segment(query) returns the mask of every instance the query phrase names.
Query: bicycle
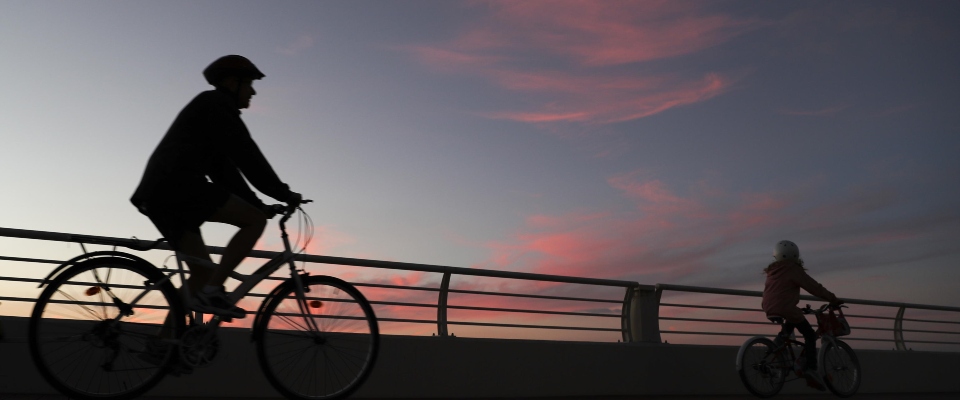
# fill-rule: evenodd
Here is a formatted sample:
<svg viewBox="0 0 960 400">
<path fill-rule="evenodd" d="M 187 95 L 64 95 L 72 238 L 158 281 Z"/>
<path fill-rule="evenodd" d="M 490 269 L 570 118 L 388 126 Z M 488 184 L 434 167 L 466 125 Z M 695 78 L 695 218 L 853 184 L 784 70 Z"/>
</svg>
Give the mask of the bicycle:
<svg viewBox="0 0 960 400">
<path fill-rule="evenodd" d="M 796 380 L 803 376 L 803 361 L 805 357 L 804 343 L 792 337 L 783 337 L 778 335 L 777 340 L 773 341 L 763 336 L 756 336 L 744 341 L 738 352 L 736 366 L 742 382 L 751 393 L 761 398 L 766 398 L 777 395 L 793 371 L 795 376 L 788 381 Z M 802 311 L 806 314 L 815 314 L 818 321 L 817 334 L 821 341 L 817 357 L 819 369 L 815 372 L 820 375 L 826 386 L 831 392 L 840 397 L 849 397 L 856 393 L 861 381 L 861 372 L 858 359 L 851 347 L 836 337 L 849 334 L 849 327 L 845 322 L 841 308 L 824 305 L 817 310 L 811 309 L 808 304 Z M 770 321 L 782 325 L 785 321 L 780 317 L 774 317 Z M 823 314 L 829 309 L 829 314 Z M 839 316 L 835 315 L 834 311 L 838 312 Z"/>
<path fill-rule="evenodd" d="M 64 395 L 78 399 L 130 399 L 144 394 L 169 374 L 177 375 L 190 369 L 207 366 L 219 353 L 218 327 L 231 319 L 187 311 L 172 280 L 176 275 L 185 283 L 184 262 L 198 260 L 175 251 L 178 268 L 160 269 L 136 255 L 115 250 L 86 253 L 59 266 L 41 284 L 42 292 L 31 315 L 29 323 L 29 348 L 36 367 L 47 382 Z M 360 387 L 373 369 L 379 349 L 379 329 L 375 314 L 368 300 L 352 284 L 330 276 L 312 276 L 296 266 L 285 224 L 297 210 L 306 224 L 310 225 L 309 216 L 296 204 L 277 209 L 284 250 L 250 275 L 231 274 L 242 283 L 228 296 L 235 302 L 243 298 L 259 283 L 286 264 L 291 275 L 267 294 L 255 314 L 251 328 L 259 365 L 271 385 L 284 396 L 291 399 L 339 399 L 347 397 Z M 166 239 L 162 238 L 150 244 L 119 244 L 138 251 L 155 248 Z M 166 320 L 172 338 L 159 337 L 159 328 Z"/>
</svg>

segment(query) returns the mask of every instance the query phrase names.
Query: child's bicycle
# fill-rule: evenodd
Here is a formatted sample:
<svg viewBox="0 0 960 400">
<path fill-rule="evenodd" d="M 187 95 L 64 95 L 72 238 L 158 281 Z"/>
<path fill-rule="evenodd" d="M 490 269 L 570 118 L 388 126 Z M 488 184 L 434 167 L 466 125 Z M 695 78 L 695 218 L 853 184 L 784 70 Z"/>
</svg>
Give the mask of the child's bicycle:
<svg viewBox="0 0 960 400">
<path fill-rule="evenodd" d="M 66 262 L 51 273 L 41 285 L 44 289 L 38 299 L 29 322 L 29 345 L 32 358 L 42 376 L 61 393 L 74 399 L 130 399 L 141 395 L 156 385 L 166 374 L 178 375 L 209 364 L 220 351 L 218 328 L 229 318 L 211 317 L 185 310 L 182 300 L 171 279 L 179 274 L 182 283 L 185 277 L 183 262 L 187 256 L 177 253 L 177 269 L 159 269 L 141 258 L 125 252 L 103 251 L 85 254 Z M 248 294 L 252 288 L 284 265 L 288 265 L 291 275 L 266 295 L 253 320 L 252 336 L 263 373 L 276 390 L 291 399 L 340 399 L 348 396 L 361 386 L 374 366 L 379 346 L 378 324 L 370 304 L 354 286 L 342 280 L 327 276 L 312 276 L 296 267 L 285 224 L 297 210 L 309 225 L 309 218 L 297 205 L 283 206 L 279 225 L 285 250 L 250 275 L 232 274 L 242 283 L 228 296 L 235 302 Z M 159 339 L 160 327 L 166 320 L 172 339 Z M 157 247 L 161 240 L 145 245 L 126 245 L 136 251 Z"/>
<path fill-rule="evenodd" d="M 774 396 L 780 391 L 786 381 L 798 379 L 803 376 L 804 343 L 792 337 L 778 337 L 776 341 L 760 336 L 755 336 L 744 342 L 738 352 L 736 364 L 742 382 L 751 393 L 762 398 Z M 806 314 L 815 314 L 818 322 L 817 333 L 821 340 L 821 345 L 818 352 L 818 373 L 829 390 L 840 397 L 849 397 L 856 393 L 861 381 L 861 371 L 858 359 L 853 350 L 844 342 L 835 337 L 851 333 L 842 313 L 841 307 L 831 307 L 824 305 L 817 310 L 812 310 L 808 304 L 802 311 Z M 772 322 L 783 324 L 783 318 L 772 318 Z"/>
</svg>

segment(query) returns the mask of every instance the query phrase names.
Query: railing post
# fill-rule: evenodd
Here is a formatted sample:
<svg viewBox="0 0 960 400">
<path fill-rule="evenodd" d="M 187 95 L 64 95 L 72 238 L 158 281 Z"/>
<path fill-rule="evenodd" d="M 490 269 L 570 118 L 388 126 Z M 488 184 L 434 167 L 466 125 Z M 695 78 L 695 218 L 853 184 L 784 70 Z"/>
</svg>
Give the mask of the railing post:
<svg viewBox="0 0 960 400">
<path fill-rule="evenodd" d="M 444 337 L 448 336 L 447 323 L 447 304 L 449 284 L 451 276 L 450 271 L 443 274 L 438 300 L 437 328 L 438 336 Z"/>
<path fill-rule="evenodd" d="M 905 311 L 906 307 L 901 306 L 898 311 L 894 324 L 894 337 L 895 345 L 897 350 L 908 350 L 904 340 L 903 335 L 903 318 Z"/>
<path fill-rule="evenodd" d="M 654 290 L 644 289 L 637 287 L 627 289 L 622 309 L 623 311 L 622 322 L 623 342 L 632 342 L 661 343 L 659 323 L 659 305 L 662 292 L 658 285 Z"/>
</svg>

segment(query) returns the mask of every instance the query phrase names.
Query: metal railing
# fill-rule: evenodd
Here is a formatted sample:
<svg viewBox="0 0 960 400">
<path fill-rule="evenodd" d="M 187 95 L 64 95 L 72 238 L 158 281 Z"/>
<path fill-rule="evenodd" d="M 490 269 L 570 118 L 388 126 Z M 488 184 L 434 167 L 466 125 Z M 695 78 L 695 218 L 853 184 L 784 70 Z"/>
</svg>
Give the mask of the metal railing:
<svg viewBox="0 0 960 400">
<path fill-rule="evenodd" d="M 893 324 L 888 328 L 882 328 L 852 325 L 852 331 L 883 331 L 892 332 L 892 339 L 869 338 L 854 336 L 844 337 L 845 340 L 880 342 L 892 342 L 897 350 L 908 350 L 908 343 L 921 344 L 960 345 L 959 340 L 906 340 L 904 333 L 938 334 L 953 337 L 960 336 L 960 331 L 904 329 L 904 321 L 926 323 L 960 325 L 960 307 L 955 307 L 843 298 L 844 304 L 893 308 L 897 310 L 895 317 L 844 313 L 848 320 L 890 320 Z M 658 312 L 663 307 L 671 307 L 748 312 L 759 312 L 757 321 L 738 321 L 698 318 L 656 317 L 661 321 L 678 321 L 708 323 L 730 323 L 754 325 L 771 325 L 763 317 L 762 310 L 754 308 L 711 306 L 691 304 L 663 303 L 660 299 L 665 291 L 706 294 L 716 294 L 760 298 L 763 292 L 756 291 L 725 289 L 665 284 L 657 284 L 654 295 L 657 307 L 651 308 L 650 312 Z M 953 319 L 927 319 L 905 318 L 905 314 L 908 309 L 950 312 L 956 313 Z M 697 331 L 659 331 L 664 333 L 687 335 L 751 336 L 765 334 L 769 335 L 770 331 L 762 333 L 740 333 Z M 815 296 L 800 295 L 801 300 L 806 300 L 824 302 Z"/>
<path fill-rule="evenodd" d="M 437 336 L 448 336 L 450 325 L 485 327 L 560 330 L 571 331 L 616 332 L 623 342 L 662 343 L 662 334 L 740 336 L 750 336 L 769 333 L 738 333 L 697 330 L 687 331 L 661 330 L 661 321 L 678 321 L 707 324 L 770 325 L 761 318 L 753 321 L 707 318 L 688 318 L 661 316 L 661 308 L 677 308 L 721 311 L 760 312 L 757 308 L 693 304 L 665 303 L 660 300 L 665 291 L 674 292 L 731 296 L 761 297 L 763 292 L 661 284 L 647 285 L 626 281 L 454 267 L 434 265 L 302 254 L 297 254 L 295 260 L 312 263 L 435 273 L 442 275 L 439 287 L 406 286 L 365 282 L 351 282 L 361 288 L 401 290 L 437 294 L 436 303 L 416 303 L 405 301 L 370 301 L 375 306 L 391 306 L 436 309 L 436 319 L 380 317 L 380 322 L 389 322 L 436 325 Z M 897 350 L 907 350 L 907 343 L 925 343 L 959 345 L 960 341 L 940 341 L 906 340 L 904 333 L 932 333 L 960 336 L 960 332 L 915 330 L 903 329 L 904 321 L 960 324 L 960 307 L 952 307 L 867 300 L 843 299 L 847 304 L 892 307 L 899 309 L 895 317 L 846 315 L 851 318 L 868 318 L 893 320 L 892 328 L 861 328 L 865 330 L 886 330 L 893 333 L 893 339 L 847 338 L 851 340 L 882 341 L 894 342 Z M 610 288 L 623 288 L 623 299 L 610 299 L 492 291 L 454 289 L 449 286 L 452 276 L 465 276 L 585 285 Z M 620 305 L 620 312 L 566 311 L 526 308 L 489 307 L 449 304 L 450 294 L 494 296 L 508 298 L 547 300 L 561 302 L 582 302 Z M 593 325 L 589 326 L 471 321 L 453 321 L 448 318 L 449 310 L 459 310 L 564 317 L 598 317 L 606 319 L 619 319 L 619 328 Z M 136 248 L 152 242 L 130 239 L 4 228 L 0 228 L 0 237 L 77 243 L 86 251 L 85 245 L 101 245 Z M 957 314 L 953 318 L 945 320 L 927 320 L 904 318 L 906 309 L 944 311 Z M 29 263 L 60 264 L 64 261 L 34 258 L 0 256 L 0 260 Z M 0 276 L 0 281 L 40 283 L 42 279 Z M 275 252 L 254 250 L 251 254 L 252 258 L 270 259 L 276 256 Z M 34 298 L 0 296 L 0 301 L 35 302 Z M 211 254 L 222 254 L 223 247 L 208 246 Z M 171 250 L 167 243 L 161 243 L 155 250 Z M 800 296 L 806 300 L 819 300 L 811 296 Z M 251 293 L 247 296 L 264 297 L 262 294 Z"/>
</svg>

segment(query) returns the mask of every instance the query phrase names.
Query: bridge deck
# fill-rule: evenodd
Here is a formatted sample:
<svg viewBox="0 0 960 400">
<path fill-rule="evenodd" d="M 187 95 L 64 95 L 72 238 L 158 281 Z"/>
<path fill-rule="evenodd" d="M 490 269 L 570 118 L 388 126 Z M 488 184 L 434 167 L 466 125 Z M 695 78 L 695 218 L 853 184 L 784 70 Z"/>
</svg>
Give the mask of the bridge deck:
<svg viewBox="0 0 960 400">
<path fill-rule="evenodd" d="M 757 397 L 746 395 L 690 396 L 675 396 L 653 395 L 655 396 L 599 397 L 531 397 L 530 400 L 753 400 Z M 933 394 L 925 393 L 907 394 L 899 393 L 897 394 L 856 394 L 856 400 L 954 400 L 958 399 L 958 393 Z M 66 397 L 57 395 L 25 394 L 0 394 L 0 400 L 70 400 Z M 793 395 L 787 394 L 775 396 L 776 400 L 816 400 L 836 397 L 828 393 L 820 395 Z M 506 398 L 477 398 L 464 397 L 460 398 L 406 398 L 403 400 L 502 400 Z M 140 399 L 145 400 L 209 400 L 209 397 L 158 397 L 148 396 Z M 281 397 L 269 397 L 267 398 L 246 398 L 243 400 L 285 400 Z M 397 400 L 395 399 L 365 398 L 356 398 L 360 400 Z"/>
</svg>

